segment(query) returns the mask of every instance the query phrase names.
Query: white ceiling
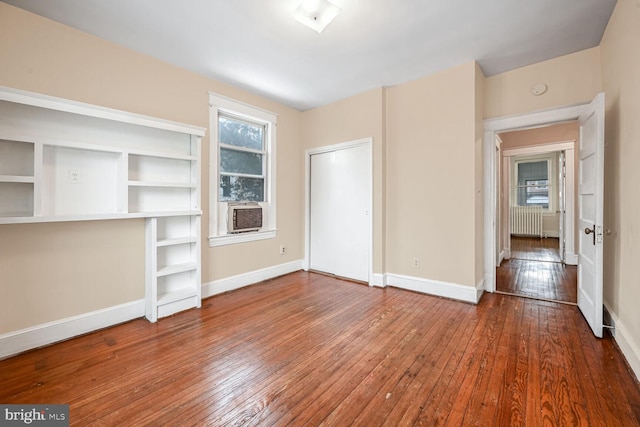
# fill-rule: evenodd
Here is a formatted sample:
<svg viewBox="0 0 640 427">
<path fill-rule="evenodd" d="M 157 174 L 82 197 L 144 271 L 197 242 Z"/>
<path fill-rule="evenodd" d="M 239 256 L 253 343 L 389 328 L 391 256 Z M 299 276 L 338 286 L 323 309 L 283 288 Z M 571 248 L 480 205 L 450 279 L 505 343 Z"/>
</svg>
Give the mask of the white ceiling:
<svg viewBox="0 0 640 427">
<path fill-rule="evenodd" d="M 311 109 L 379 86 L 392 86 L 476 59 L 488 76 L 598 45 L 617 0 L 331 0 L 343 10 L 321 35 L 297 22 L 291 15 L 301 0 L 3 0 L 8 3 L 184 68 L 248 90 L 300 110 Z"/>
</svg>

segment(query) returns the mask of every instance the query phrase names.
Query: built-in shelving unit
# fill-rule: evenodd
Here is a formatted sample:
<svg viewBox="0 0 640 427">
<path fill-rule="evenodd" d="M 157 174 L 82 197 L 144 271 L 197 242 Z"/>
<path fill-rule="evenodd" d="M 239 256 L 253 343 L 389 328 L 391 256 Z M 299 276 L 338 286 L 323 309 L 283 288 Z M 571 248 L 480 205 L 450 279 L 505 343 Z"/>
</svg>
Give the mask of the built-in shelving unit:
<svg viewBox="0 0 640 427">
<path fill-rule="evenodd" d="M 18 90 L 0 87 L 0 224 L 133 218 L 147 218 L 146 267 L 147 275 L 146 284 L 147 316 L 151 321 L 187 308 L 200 306 L 200 143 L 206 129 Z"/>
<path fill-rule="evenodd" d="M 154 322 L 159 318 L 195 306 L 200 307 L 201 296 L 200 275 L 200 216 L 168 216 L 158 218 L 154 217 L 146 219 L 147 254 L 147 270 L 146 274 L 147 288 L 146 292 L 153 296 L 147 299 L 146 316 L 150 321 Z"/>
</svg>

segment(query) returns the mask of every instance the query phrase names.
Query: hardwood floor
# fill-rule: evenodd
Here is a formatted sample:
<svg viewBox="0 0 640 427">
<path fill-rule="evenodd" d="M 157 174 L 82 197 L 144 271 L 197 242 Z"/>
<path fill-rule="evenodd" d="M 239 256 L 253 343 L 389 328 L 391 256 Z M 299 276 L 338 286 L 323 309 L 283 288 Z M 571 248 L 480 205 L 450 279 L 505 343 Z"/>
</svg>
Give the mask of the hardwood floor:
<svg viewBox="0 0 640 427">
<path fill-rule="evenodd" d="M 546 262 L 512 259 L 504 261 L 496 271 L 496 287 L 497 291 L 528 297 L 573 303 L 577 303 L 577 267 L 554 262 Z"/>
<path fill-rule="evenodd" d="M 561 264 L 558 239 L 548 238 L 544 239 L 528 237 L 519 237 L 511 236 L 511 259 L 503 261 L 501 265 L 496 270 L 496 291 L 527 297 L 577 304 L 577 267 Z"/>
<path fill-rule="evenodd" d="M 517 259 L 535 261 L 541 261 L 562 262 L 559 250 L 559 238 L 543 238 L 533 237 L 511 236 L 510 242 L 511 244 L 511 259 Z"/>
<path fill-rule="evenodd" d="M 202 309 L 185 312 L 152 324 L 142 319 L 0 361 L 0 403 L 68 403 L 72 425 L 136 426 L 141 425 L 380 426 L 427 425 L 536 426 L 543 425 L 640 426 L 640 390 L 611 338 L 595 339 L 576 307 L 496 294 L 485 294 L 478 306 L 391 288 L 372 288 L 313 273 L 299 272 L 205 300 Z"/>
</svg>

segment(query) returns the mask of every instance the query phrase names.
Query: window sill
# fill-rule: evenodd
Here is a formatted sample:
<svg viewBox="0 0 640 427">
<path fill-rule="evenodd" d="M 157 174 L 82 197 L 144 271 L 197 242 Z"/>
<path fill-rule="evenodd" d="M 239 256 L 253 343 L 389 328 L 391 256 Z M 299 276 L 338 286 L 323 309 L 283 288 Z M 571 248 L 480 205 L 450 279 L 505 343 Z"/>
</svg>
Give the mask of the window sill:
<svg viewBox="0 0 640 427">
<path fill-rule="evenodd" d="M 235 234 L 231 234 L 209 237 L 209 247 L 216 247 L 229 245 L 249 242 L 262 240 L 271 239 L 276 237 L 276 230 L 268 230 L 264 231 L 254 232 Z"/>
</svg>

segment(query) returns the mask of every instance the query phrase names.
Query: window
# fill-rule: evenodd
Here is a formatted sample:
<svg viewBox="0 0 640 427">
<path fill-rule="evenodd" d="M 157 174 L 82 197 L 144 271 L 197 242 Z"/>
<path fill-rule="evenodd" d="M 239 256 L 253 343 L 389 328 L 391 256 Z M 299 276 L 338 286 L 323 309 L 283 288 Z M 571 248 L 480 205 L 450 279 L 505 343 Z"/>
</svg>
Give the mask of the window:
<svg viewBox="0 0 640 427">
<path fill-rule="evenodd" d="M 517 206 L 540 206 L 547 210 L 551 210 L 552 198 L 552 181 L 550 178 L 550 160 L 546 159 L 539 159 L 535 160 L 519 160 L 515 162 L 515 180 L 516 184 L 515 189 L 515 200 Z"/>
<path fill-rule="evenodd" d="M 211 133 L 210 154 L 210 247 L 275 237 L 275 165 L 276 115 L 266 111 L 210 92 Z M 260 231 L 238 234 L 229 234 L 227 227 L 227 215 L 229 203 L 251 202 L 261 204 L 263 215 L 263 227 Z"/>
<path fill-rule="evenodd" d="M 220 176 L 219 185 L 219 200 L 224 202 L 235 201 L 243 202 L 247 201 L 260 202 L 265 202 L 265 163 L 267 156 L 265 148 L 265 141 L 266 125 L 247 121 L 219 111 L 218 118 L 219 165 Z"/>
<path fill-rule="evenodd" d="M 525 187 L 526 191 L 525 204 L 528 206 L 542 206 L 548 209 L 549 203 L 549 192 L 548 179 L 544 180 L 525 180 Z"/>
</svg>

